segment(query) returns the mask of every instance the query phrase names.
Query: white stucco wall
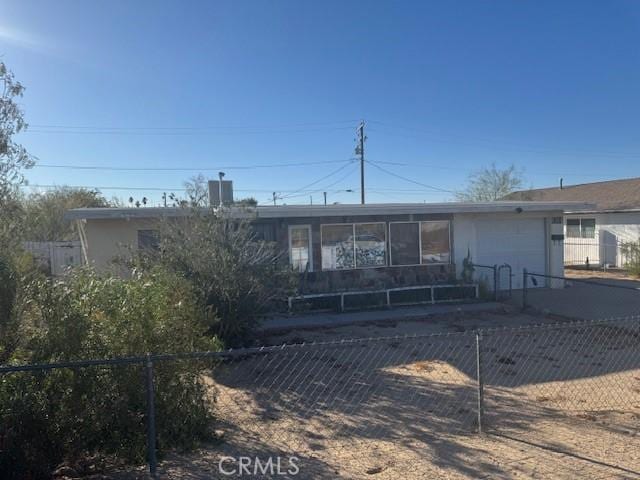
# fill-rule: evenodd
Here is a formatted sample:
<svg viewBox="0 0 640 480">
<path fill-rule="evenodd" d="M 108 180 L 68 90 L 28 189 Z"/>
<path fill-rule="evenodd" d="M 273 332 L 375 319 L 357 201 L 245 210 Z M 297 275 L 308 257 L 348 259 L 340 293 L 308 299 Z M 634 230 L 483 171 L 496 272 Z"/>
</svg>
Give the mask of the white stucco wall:
<svg viewBox="0 0 640 480">
<path fill-rule="evenodd" d="M 138 230 L 158 229 L 158 221 L 150 219 L 102 219 L 98 220 L 87 220 L 83 225 L 86 241 L 86 253 L 90 264 L 101 270 L 112 268 L 114 258 L 121 256 L 128 256 L 132 249 L 137 249 L 138 235 Z"/>
<path fill-rule="evenodd" d="M 566 219 L 575 218 L 595 218 L 595 238 L 591 239 L 583 238 L 571 238 L 565 237 L 565 258 L 568 264 L 583 265 L 588 257 L 590 265 L 608 265 L 622 267 L 625 261 L 619 246 L 620 242 L 640 241 L 640 212 L 621 212 L 615 213 L 581 214 L 566 214 L 565 219 L 565 236 L 566 234 Z"/>
<path fill-rule="evenodd" d="M 508 263 L 512 268 L 513 288 L 522 288 L 522 273 L 524 268 L 531 272 L 562 276 L 564 272 L 562 242 L 551 240 L 551 223 L 553 217 L 562 217 L 562 211 L 551 214 L 528 213 L 498 214 L 455 214 L 453 222 L 454 254 L 458 276 L 462 271 L 462 262 L 469 252 L 473 262 L 488 265 Z M 479 268 L 475 270 L 477 276 L 487 276 L 487 270 Z M 481 237 L 483 235 L 491 235 L 490 239 Z M 505 284 L 509 280 L 502 277 Z M 559 225 L 560 233 L 563 226 Z"/>
<path fill-rule="evenodd" d="M 521 288 L 523 267 L 535 273 L 548 273 L 561 276 L 564 271 L 562 256 L 562 248 L 550 240 L 550 224 L 552 216 L 562 216 L 562 212 L 550 213 L 519 213 L 496 213 L 454 214 L 452 223 L 453 259 L 459 276 L 462 270 L 462 263 L 469 251 L 473 261 L 477 263 L 497 264 L 510 263 L 513 268 L 513 288 Z M 99 269 L 107 269 L 112 267 L 114 257 L 125 256 L 132 250 L 137 248 L 138 230 L 158 228 L 158 220 L 148 219 L 111 219 L 87 220 L 84 224 L 88 261 Z M 508 239 L 504 245 L 500 245 L 501 235 L 497 234 L 498 242 L 489 242 L 477 236 L 483 233 L 505 232 L 505 238 L 512 232 L 515 239 L 520 239 L 523 255 L 518 255 L 519 244 Z M 532 242 L 530 237 L 536 237 Z"/>
</svg>

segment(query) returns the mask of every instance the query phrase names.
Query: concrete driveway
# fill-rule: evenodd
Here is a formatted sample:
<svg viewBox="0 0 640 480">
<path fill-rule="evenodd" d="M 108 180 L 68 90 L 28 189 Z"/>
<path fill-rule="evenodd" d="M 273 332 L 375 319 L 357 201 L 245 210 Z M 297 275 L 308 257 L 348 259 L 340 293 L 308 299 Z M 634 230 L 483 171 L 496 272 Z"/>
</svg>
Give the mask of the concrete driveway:
<svg viewBox="0 0 640 480">
<path fill-rule="evenodd" d="M 541 312 L 559 315 L 567 318 L 588 320 L 634 316 L 640 316 L 640 281 L 612 279 L 593 276 L 585 281 L 575 279 L 567 280 L 564 288 L 527 288 L 527 306 Z M 515 292 L 510 302 L 514 305 L 522 306 L 522 291 Z"/>
</svg>

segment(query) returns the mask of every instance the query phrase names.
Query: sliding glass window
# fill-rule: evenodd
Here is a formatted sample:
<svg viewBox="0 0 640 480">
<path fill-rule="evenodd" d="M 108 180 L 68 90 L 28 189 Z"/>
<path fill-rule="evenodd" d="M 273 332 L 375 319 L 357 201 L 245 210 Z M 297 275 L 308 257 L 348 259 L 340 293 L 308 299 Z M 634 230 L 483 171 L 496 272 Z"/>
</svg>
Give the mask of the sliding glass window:
<svg viewBox="0 0 640 480">
<path fill-rule="evenodd" d="M 421 258 L 422 264 L 445 263 L 450 263 L 450 227 L 448 221 L 429 221 L 421 223 Z"/>
<path fill-rule="evenodd" d="M 355 260 L 357 268 L 384 266 L 386 265 L 386 229 L 384 223 L 373 223 L 369 224 L 355 224 Z"/>
<path fill-rule="evenodd" d="M 390 251 L 391 265 L 397 266 L 404 265 L 416 265 L 420 264 L 420 231 L 418 222 L 400 222 L 389 224 L 390 236 Z"/>
<path fill-rule="evenodd" d="M 351 269 L 355 268 L 354 250 L 354 239 L 353 224 L 341 224 L 337 225 L 321 225 L 321 234 L 322 270 L 328 270 Z"/>
</svg>

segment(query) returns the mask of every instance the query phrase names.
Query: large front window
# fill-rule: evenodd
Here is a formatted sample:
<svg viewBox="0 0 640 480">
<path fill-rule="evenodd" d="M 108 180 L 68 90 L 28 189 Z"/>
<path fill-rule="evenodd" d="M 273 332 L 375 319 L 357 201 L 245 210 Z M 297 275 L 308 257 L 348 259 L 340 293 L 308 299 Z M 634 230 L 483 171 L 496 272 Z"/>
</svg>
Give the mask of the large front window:
<svg viewBox="0 0 640 480">
<path fill-rule="evenodd" d="M 374 223 L 370 224 L 355 224 L 355 259 L 356 267 L 365 267 L 382 266 L 386 265 L 386 245 L 385 224 L 381 223 Z"/>
<path fill-rule="evenodd" d="M 387 266 L 403 266 L 451 263 L 450 224 L 448 220 L 430 221 L 389 222 L 388 227 L 388 246 L 389 250 L 387 254 L 387 225 L 383 223 L 366 223 L 321 225 L 321 254 L 323 270 L 335 270 Z"/>
<path fill-rule="evenodd" d="M 390 235 L 391 265 L 416 265 L 420 264 L 420 230 L 418 222 L 403 222 L 401 223 L 391 223 L 389 227 Z"/>
<path fill-rule="evenodd" d="M 421 223 L 421 259 L 423 264 L 436 263 L 450 263 L 450 234 L 448 221 L 431 221 Z"/>
<path fill-rule="evenodd" d="M 353 224 L 343 224 L 339 225 L 325 225 L 321 226 L 321 230 L 322 266 L 323 270 L 350 269 L 355 268 L 354 240 Z"/>
<path fill-rule="evenodd" d="M 362 268 L 382 266 L 386 266 L 386 229 L 384 223 L 363 223 L 361 224 L 349 224 L 321 225 L 321 231 L 322 243 L 321 247 L 322 253 L 322 270 L 332 270 Z"/>
<path fill-rule="evenodd" d="M 449 221 L 404 222 L 393 222 L 389 224 L 390 237 L 391 265 L 395 266 L 450 263 L 451 259 L 450 236 L 450 226 Z"/>
</svg>

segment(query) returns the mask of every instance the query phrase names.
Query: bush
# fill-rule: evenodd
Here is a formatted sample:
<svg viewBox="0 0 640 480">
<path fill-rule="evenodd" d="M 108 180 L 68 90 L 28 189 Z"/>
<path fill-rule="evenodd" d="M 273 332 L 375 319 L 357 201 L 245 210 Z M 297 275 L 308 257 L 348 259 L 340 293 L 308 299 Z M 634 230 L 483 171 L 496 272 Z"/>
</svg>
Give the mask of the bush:
<svg viewBox="0 0 640 480">
<path fill-rule="evenodd" d="M 13 350 L 10 361 L 16 363 L 42 363 L 71 360 L 143 355 L 147 352 L 164 353 L 218 349 L 219 341 L 204 336 L 205 326 L 197 320 L 199 310 L 192 289 L 182 278 L 157 269 L 146 273 L 135 272 L 133 278 L 127 280 L 99 276 L 89 269 L 79 269 L 63 280 L 36 279 L 24 286 L 26 302 L 22 308 L 19 343 Z M 144 371 L 141 364 L 5 374 L 0 379 L 0 478 L 50 478 L 52 469 L 62 462 L 97 454 L 116 460 L 139 462 L 144 461 L 146 444 Z M 207 437 L 211 419 L 209 398 L 201 374 L 204 365 L 195 362 L 159 362 L 155 368 L 158 446 L 191 447 L 196 442 Z"/>
<path fill-rule="evenodd" d="M 625 267 L 631 275 L 638 276 L 640 277 L 640 239 L 636 242 L 626 242 L 622 243 L 621 247 L 621 251 L 625 259 Z"/>
<path fill-rule="evenodd" d="M 230 347 L 247 343 L 259 322 L 260 315 L 272 309 L 277 301 L 282 301 L 293 288 L 295 278 L 289 266 L 279 262 L 281 254 L 275 243 L 258 240 L 248 221 L 219 217 L 214 211 L 194 209 L 188 217 L 164 221 L 161 232 L 159 260 L 164 266 L 180 275 L 193 285 L 211 329 L 211 333 L 217 335 Z"/>
</svg>

